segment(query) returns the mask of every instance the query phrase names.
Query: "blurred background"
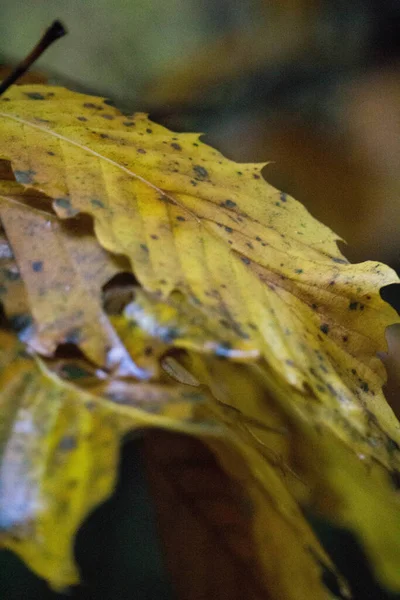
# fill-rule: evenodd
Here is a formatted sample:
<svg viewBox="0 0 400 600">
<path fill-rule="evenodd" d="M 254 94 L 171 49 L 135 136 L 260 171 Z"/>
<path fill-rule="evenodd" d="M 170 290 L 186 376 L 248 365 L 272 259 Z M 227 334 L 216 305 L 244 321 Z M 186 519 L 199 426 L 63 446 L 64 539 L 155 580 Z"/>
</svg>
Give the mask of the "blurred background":
<svg viewBox="0 0 400 600">
<path fill-rule="evenodd" d="M 27 81 L 61 84 L 75 90 L 106 96 L 122 109 L 149 112 L 153 119 L 177 131 L 203 131 L 205 140 L 236 161 L 271 163 L 263 170 L 268 181 L 303 202 L 314 216 L 335 230 L 348 244 L 343 250 L 351 261 L 381 260 L 400 271 L 400 11 L 400 0 L 134 0 L 2 0 L 0 28 L 0 77 L 27 54 L 53 19 L 60 19 L 70 32 L 40 59 Z M 195 526 L 187 515 L 183 518 L 191 551 L 177 550 L 176 541 L 170 541 L 161 509 L 165 492 L 154 488 L 156 479 L 142 460 L 143 445 L 138 442 L 125 448 L 117 493 L 86 522 L 78 535 L 77 555 L 85 584 L 69 594 L 74 598 L 113 598 L 201 600 L 233 598 L 225 586 L 218 593 L 204 574 L 201 557 L 210 556 L 210 542 L 195 542 Z M 10 600 L 26 598 L 57 598 L 44 584 L 27 571 L 16 558 L 0 552 L 0 597 Z M 329 526 L 315 525 L 333 555 L 351 566 L 357 598 L 394 598 L 375 587 L 360 557 L 348 559 L 342 541 Z M 392 400 L 398 410 L 400 331 L 392 339 Z M 161 548 L 155 524 L 156 513 L 164 534 Z M 209 587 L 190 586 L 195 577 Z M 153 480 L 152 494 L 148 490 L 148 480 Z M 235 599 L 249 597 L 238 591 Z M 178 553 L 181 561 L 175 569 Z"/>
</svg>

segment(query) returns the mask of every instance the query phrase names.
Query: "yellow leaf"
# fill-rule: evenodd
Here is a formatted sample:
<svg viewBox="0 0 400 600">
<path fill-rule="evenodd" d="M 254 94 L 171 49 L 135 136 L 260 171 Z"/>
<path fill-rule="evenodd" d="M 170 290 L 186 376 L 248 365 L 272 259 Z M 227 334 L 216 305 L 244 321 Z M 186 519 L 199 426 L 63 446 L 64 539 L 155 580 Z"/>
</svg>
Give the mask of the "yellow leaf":
<svg viewBox="0 0 400 600">
<path fill-rule="evenodd" d="M 62 587 L 78 582 L 78 576 L 73 554 L 73 536 L 87 513 L 111 494 L 114 484 L 121 437 L 129 430 L 153 426 L 184 430 L 198 435 L 203 431 L 212 431 L 211 425 L 194 422 L 194 407 L 206 399 L 206 395 L 198 390 L 188 390 L 186 386 L 141 384 L 115 383 L 105 384 L 101 390 L 113 401 L 95 395 L 95 391 L 79 389 L 56 378 L 24 352 L 22 345 L 9 333 L 0 330 L 0 405 L 1 411 L 0 434 L 0 544 L 11 549 L 21 556 L 34 571 L 46 579 L 55 587 Z"/>
<path fill-rule="evenodd" d="M 27 194 L 21 185 L 10 182 L 0 182 L 0 217 L 11 245 L 19 271 L 25 285 L 36 328 L 25 332 L 24 339 L 37 351 L 45 355 L 52 355 L 60 343 L 76 343 L 91 360 L 104 367 L 118 369 L 121 373 L 145 377 L 146 373 L 135 366 L 117 336 L 102 309 L 101 300 L 101 286 L 122 269 L 117 260 L 99 246 L 85 224 L 75 220 L 66 224 L 60 223 L 53 214 L 35 207 L 34 201 L 43 203 L 47 200 L 36 193 Z M 14 288 L 22 283 L 19 278 L 12 286 L 8 283 L 6 310 L 16 311 L 10 295 L 20 297 L 21 291 Z M 3 279 L 14 279 L 6 273 Z"/>
<path fill-rule="evenodd" d="M 277 470 L 281 469 L 285 476 L 285 484 L 291 494 L 302 506 L 309 506 L 337 524 L 354 532 L 361 543 L 373 569 L 385 586 L 396 590 L 400 589 L 399 573 L 400 553 L 400 502 L 390 475 L 398 475 L 400 468 L 398 443 L 387 435 L 374 418 L 369 406 L 364 406 L 364 423 L 348 416 L 346 420 L 336 407 L 319 407 L 314 396 L 304 395 L 290 387 L 282 377 L 277 377 L 267 366 L 235 365 L 193 355 L 182 359 L 183 364 L 202 383 L 207 384 L 218 402 L 212 408 L 217 421 L 224 422 L 229 429 L 240 435 L 243 443 L 242 454 L 253 453 L 246 461 L 265 493 L 271 493 L 271 483 L 267 478 L 267 463 Z M 237 464 L 233 461 L 227 469 L 234 478 Z M 384 399 L 377 397 L 378 410 L 385 411 Z M 347 444 L 342 441 L 341 428 L 348 430 Z M 356 425 L 365 425 L 364 435 L 355 429 Z M 223 465 L 226 453 L 217 450 Z M 347 406 L 350 416 L 353 407 Z"/>
<path fill-rule="evenodd" d="M 379 296 L 379 287 L 399 280 L 392 270 L 374 261 L 351 266 L 337 249 L 337 237 L 327 228 L 314 220 L 298 202 L 268 185 L 261 175 L 261 165 L 234 163 L 200 141 L 198 135 L 173 133 L 142 116 L 126 117 L 100 100 L 58 88 L 34 86 L 9 90 L 0 107 L 0 131 L 4 144 L 3 157 L 10 160 L 17 181 L 51 196 L 56 214 L 65 219 L 83 212 L 93 216 L 97 238 L 106 250 L 128 256 L 139 283 L 161 301 L 133 311 L 133 320 L 140 323 L 141 335 L 157 338 L 170 320 L 189 319 L 195 308 L 203 315 L 204 331 L 190 325 L 177 343 L 191 352 L 177 361 L 212 391 L 215 401 L 197 405 L 196 414 L 199 421 L 221 423 L 222 440 L 204 438 L 231 476 L 240 479 L 242 468 L 236 452 L 244 462 L 245 484 L 260 516 L 271 526 L 271 546 L 294 560 L 296 577 L 291 582 L 266 561 L 266 529 L 254 530 L 266 580 L 276 598 L 307 598 L 306 581 L 315 597 L 324 597 L 315 564 L 305 557 L 302 539 L 313 539 L 297 504 L 314 505 L 357 533 L 381 580 L 392 589 L 400 589 L 400 530 L 398 499 L 390 485 L 388 472 L 400 471 L 400 426 L 381 394 L 385 371 L 375 353 L 385 348 L 384 331 L 398 316 Z M 207 349 L 205 342 L 218 321 L 218 348 L 225 348 L 225 354 L 248 361 L 260 357 L 259 364 L 235 366 L 192 352 Z M 381 530 L 370 519 L 375 509 L 389 512 Z M 178 309 L 165 300 L 179 292 L 184 300 Z M 129 321 L 129 308 L 119 323 L 122 334 Z M 186 427 L 177 417 L 174 428 Z M 220 326 L 228 333 L 220 342 Z M 389 552 L 383 547 L 387 535 Z M 218 354 L 213 344 L 207 350 Z"/>
<path fill-rule="evenodd" d="M 134 292 L 135 299 L 126 305 L 121 315 L 110 317 L 113 324 L 120 337 L 136 361 L 143 360 L 146 354 L 154 355 L 156 353 L 160 356 L 171 346 L 229 357 L 235 359 L 248 360 L 257 358 L 258 354 L 246 340 L 237 339 L 238 333 L 228 328 L 226 322 L 208 318 L 195 306 L 189 304 L 177 294 L 162 302 L 156 295 L 147 293 L 137 287 Z M 149 348 L 150 340 L 157 349 Z M 140 336 L 143 343 L 138 344 Z"/>
<path fill-rule="evenodd" d="M 193 134 L 175 134 L 139 115 L 127 118 L 99 99 L 47 86 L 20 86 L 9 91 L 1 104 L 0 118 L 4 157 L 10 159 L 18 181 L 41 190 L 53 198 L 56 211 L 62 217 L 70 217 L 80 212 L 94 216 L 96 234 L 105 249 L 128 256 L 136 276 L 146 289 L 165 296 L 175 289 L 182 291 L 209 315 L 221 319 L 242 339 L 248 340 L 291 384 L 302 390 L 304 379 L 325 402 L 331 402 L 335 395 L 327 388 L 321 389 L 319 351 L 327 360 L 323 379 L 344 399 L 354 393 L 363 395 L 367 384 L 371 391 L 381 386 L 385 372 L 375 353 L 384 346 L 384 328 L 396 318 L 393 310 L 380 299 L 378 291 L 382 285 L 397 281 L 396 273 L 378 263 L 348 264 L 337 248 L 335 235 L 326 227 L 314 220 L 299 203 L 266 183 L 260 174 L 261 165 L 233 163 L 203 143 Z M 345 360 L 345 387 L 338 379 L 338 370 L 341 377 Z M 361 372 L 353 375 L 351 368 L 358 365 Z"/>
</svg>

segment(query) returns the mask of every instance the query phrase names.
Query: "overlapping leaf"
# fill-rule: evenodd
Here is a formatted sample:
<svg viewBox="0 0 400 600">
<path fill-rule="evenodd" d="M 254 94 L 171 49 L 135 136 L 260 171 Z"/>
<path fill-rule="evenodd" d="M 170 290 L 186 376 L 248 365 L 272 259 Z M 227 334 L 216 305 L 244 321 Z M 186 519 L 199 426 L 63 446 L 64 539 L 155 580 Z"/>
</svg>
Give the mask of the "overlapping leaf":
<svg viewBox="0 0 400 600">
<path fill-rule="evenodd" d="M 101 248 L 85 226 L 75 220 L 68 226 L 58 222 L 52 213 L 44 210 L 46 198 L 37 194 L 27 194 L 22 186 L 8 181 L 0 184 L 0 217 L 8 239 L 11 244 L 18 271 L 14 276 L 6 264 L 3 269 L 5 308 L 8 314 L 17 312 L 20 318 L 29 321 L 29 314 L 24 314 L 14 306 L 13 298 L 17 297 L 19 303 L 26 295 L 15 289 L 16 285 L 21 285 L 20 273 L 24 282 L 36 326 L 25 332 L 24 339 L 32 345 L 37 351 L 46 355 L 52 355 L 59 344 L 74 343 L 81 347 L 88 357 L 99 365 L 109 368 L 119 367 L 121 374 L 145 375 L 135 365 L 119 340 L 102 309 L 101 300 L 101 286 L 122 269 L 117 260 Z"/>
<path fill-rule="evenodd" d="M 104 396 L 98 395 L 95 389 L 86 391 L 65 383 L 51 375 L 25 353 L 22 345 L 11 334 L 1 331 L 0 336 L 0 401 L 1 415 L 0 444 L 1 452 L 0 475 L 0 542 L 21 555 L 34 570 L 58 588 L 78 581 L 78 574 L 73 555 L 73 536 L 85 516 L 112 492 L 116 473 L 120 439 L 128 430 L 150 426 L 174 427 L 175 422 L 188 431 L 200 433 L 201 425 L 192 423 L 196 404 L 207 399 L 205 394 L 179 385 L 125 384 L 105 386 L 100 390 Z"/>
<path fill-rule="evenodd" d="M 262 527 L 254 530 L 268 590 L 277 598 L 327 597 L 314 559 L 306 558 L 306 547 L 315 544 L 294 500 L 318 507 L 357 532 L 381 580 L 394 589 L 400 589 L 400 507 L 387 473 L 400 471 L 400 427 L 380 391 L 386 374 L 375 352 L 384 349 L 384 329 L 397 318 L 393 310 L 380 299 L 379 287 L 398 280 L 394 272 L 379 263 L 348 264 L 337 248 L 335 234 L 312 218 L 299 203 L 265 183 L 259 165 L 236 165 L 191 134 L 177 135 L 149 121 L 143 114 L 128 118 L 101 100 L 55 88 L 33 86 L 10 91 L 0 104 L 0 129 L 3 140 L 2 158 L 9 159 L 18 182 L 50 196 L 57 215 L 65 220 L 85 212 L 93 217 L 98 240 L 107 251 L 128 256 L 135 276 L 148 294 L 128 304 L 124 314 L 111 318 L 140 369 L 146 367 L 146 347 L 158 357 L 170 346 L 188 350 L 168 372 L 184 368 L 212 390 L 214 399 L 197 408 L 197 419 L 220 423 L 224 433 L 220 440 L 206 439 L 230 475 L 241 479 L 240 460 L 231 460 L 231 451 L 238 452 L 251 475 L 245 482 L 256 509 L 255 525 L 263 514 L 272 531 L 268 543 Z M 297 576 L 291 580 L 265 562 L 267 549 L 290 556 Z M 225 367 L 217 358 L 205 359 L 204 352 L 247 362 L 259 360 L 258 366 Z M 12 240 L 12 214 L 9 225 L 2 219 L 22 273 L 26 250 L 18 257 L 19 235 Z M 385 526 L 379 529 L 370 514 L 386 511 Z M 104 280 L 99 277 L 89 289 L 95 297 Z M 35 262 L 45 260 L 35 246 Z M 66 254 L 75 255 L 72 245 Z"/>
</svg>

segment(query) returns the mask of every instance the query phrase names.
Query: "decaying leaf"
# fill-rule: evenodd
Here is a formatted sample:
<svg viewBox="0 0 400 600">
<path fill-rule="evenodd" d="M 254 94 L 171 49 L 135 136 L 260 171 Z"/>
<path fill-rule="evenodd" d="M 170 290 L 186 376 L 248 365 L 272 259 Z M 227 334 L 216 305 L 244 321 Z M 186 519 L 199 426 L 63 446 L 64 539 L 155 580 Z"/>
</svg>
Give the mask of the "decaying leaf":
<svg viewBox="0 0 400 600">
<path fill-rule="evenodd" d="M 122 432 L 140 426 L 159 426 L 197 435 L 209 446 L 228 475 L 243 487 L 253 507 L 252 533 L 266 591 L 275 599 L 330 598 L 321 580 L 322 564 L 331 567 L 298 507 L 315 508 L 355 532 L 382 583 L 394 590 L 400 590 L 400 502 L 389 477 L 400 473 L 400 426 L 381 393 L 386 373 L 376 354 L 385 348 L 384 328 L 397 319 L 395 312 L 379 296 L 380 287 L 398 280 L 394 272 L 377 262 L 350 265 L 337 248 L 337 236 L 313 219 L 298 202 L 270 186 L 261 175 L 262 165 L 232 163 L 192 134 L 175 134 L 147 119 L 145 115 L 125 116 L 102 100 L 52 87 L 32 86 L 9 90 L 0 103 L 1 159 L 10 160 L 16 182 L 5 181 L 0 206 L 2 223 L 27 291 L 28 300 L 43 340 L 50 339 L 49 355 L 71 330 L 73 310 L 86 309 L 78 328 L 87 334 L 74 340 L 95 363 L 109 368 L 102 317 L 112 323 L 119 337 L 111 341 L 111 352 L 123 346 L 117 357 L 134 365 L 129 374 L 139 377 L 144 370 L 154 380 L 147 385 L 104 375 L 103 381 L 82 383 L 79 402 L 89 394 L 118 422 L 112 442 L 115 448 Z M 121 311 L 106 317 L 100 302 L 100 290 L 115 272 L 110 253 L 126 256 L 141 287 Z M 32 567 L 54 583 L 71 583 L 67 573 L 56 581 L 49 563 L 36 561 L 27 549 L 36 542 L 31 536 L 20 551 Z M 77 240 L 72 225 L 80 213 L 91 215 L 100 249 L 91 235 Z M 50 199 L 58 219 L 45 209 L 52 226 L 48 232 L 37 204 L 39 193 Z M 67 304 L 59 289 L 72 285 Z M 69 544 L 78 520 L 68 522 Z M 70 386 L 52 378 L 52 385 L 70 390 Z M 59 493 L 77 502 L 75 490 Z M 67 365 L 55 362 L 51 367 L 60 373 Z M 68 432 L 68 417 L 57 425 Z M 18 196 L 36 196 L 29 205 Z M 111 490 L 112 474 L 108 472 L 107 493 Z M 385 514 L 379 525 L 373 514 Z M 69 264 L 65 277 L 60 266 Z M 280 557 L 272 564 L 271 555 Z"/>
<path fill-rule="evenodd" d="M 78 582 L 78 575 L 73 556 L 73 536 L 85 516 L 113 491 L 121 437 L 129 430 L 151 426 L 175 428 L 175 421 L 181 427 L 186 420 L 188 432 L 200 433 L 201 425 L 193 422 L 193 406 L 205 399 L 205 395 L 196 390 L 191 394 L 180 386 L 154 386 L 150 384 L 124 384 L 102 388 L 103 396 L 75 387 L 56 378 L 24 352 L 23 346 L 11 334 L 0 331 L 0 400 L 1 414 L 0 445 L 1 450 L 0 473 L 0 542 L 20 555 L 37 573 L 46 578 L 57 588 Z"/>
<path fill-rule="evenodd" d="M 37 327 L 25 333 L 24 339 L 41 354 L 52 355 L 59 344 L 74 343 L 81 347 L 88 357 L 96 363 L 108 368 L 119 367 L 121 373 L 146 377 L 145 373 L 138 369 L 119 340 L 101 307 L 101 287 L 122 268 L 116 259 L 100 247 L 85 225 L 76 220 L 60 224 L 53 214 L 35 206 L 35 202 L 44 205 L 46 198 L 35 193 L 27 194 L 21 185 L 4 181 L 0 186 L 0 217 L 12 247 L 18 269 L 23 279 L 32 309 L 32 315 Z M 15 285 L 8 284 L 5 308 L 11 303 L 11 311 L 15 311 L 10 297 L 16 294 Z M 29 322 L 29 315 L 25 314 L 25 321 Z M 5 272 L 5 278 L 14 279 Z"/>
</svg>

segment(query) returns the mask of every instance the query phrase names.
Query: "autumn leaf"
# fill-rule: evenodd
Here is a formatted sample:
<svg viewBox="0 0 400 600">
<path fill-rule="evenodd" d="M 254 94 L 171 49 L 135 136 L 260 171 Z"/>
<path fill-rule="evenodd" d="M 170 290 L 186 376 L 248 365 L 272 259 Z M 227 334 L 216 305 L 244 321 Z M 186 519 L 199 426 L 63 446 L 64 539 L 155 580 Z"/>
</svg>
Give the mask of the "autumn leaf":
<svg viewBox="0 0 400 600">
<path fill-rule="evenodd" d="M 187 421 L 187 432 L 200 432 L 201 425 L 191 424 L 194 405 L 207 397 L 197 390 L 191 394 L 180 385 L 125 384 L 105 386 L 101 389 L 103 397 L 96 394 L 96 390 L 86 391 L 54 377 L 49 370 L 25 353 L 23 346 L 12 334 L 1 331 L 0 357 L 1 455 L 0 478 L 0 543 L 20 555 L 37 573 L 46 578 L 57 588 L 78 582 L 78 574 L 73 555 L 73 535 L 89 511 L 109 496 L 114 486 L 121 437 L 129 430 L 151 426 L 174 428 L 175 419 L 180 427 Z"/>
<path fill-rule="evenodd" d="M 23 346 L 11 335 L 1 331 L 1 404 L 3 417 L 0 508 L 2 544 L 18 553 L 36 571 L 50 580 L 53 586 L 60 587 L 76 582 L 78 576 L 73 558 L 73 534 L 89 510 L 108 496 L 113 488 L 120 439 L 126 431 L 151 426 L 185 430 L 189 433 L 214 437 L 216 443 L 221 434 L 211 425 L 193 421 L 196 405 L 206 401 L 207 395 L 192 392 L 193 402 L 189 401 L 188 391 L 179 386 L 162 387 L 150 384 L 113 385 L 87 391 L 56 379 L 24 352 Z M 299 512 L 292 517 L 297 526 L 288 525 L 271 504 L 260 498 L 263 511 L 247 509 L 247 519 L 259 533 L 268 528 L 270 540 L 265 549 L 271 549 L 272 542 L 278 545 L 274 550 L 287 551 L 293 562 L 292 571 L 305 591 L 315 589 L 315 598 L 326 598 L 320 579 L 320 568 L 313 555 L 303 549 L 304 542 L 324 559 L 324 554 Z M 279 590 L 292 587 L 285 575 L 280 578 L 266 573 L 266 581 Z M 233 454 L 241 465 L 241 477 L 247 479 L 247 468 L 232 447 Z M 236 552 L 235 532 L 225 534 Z M 271 556 L 266 551 L 261 554 L 265 571 Z M 272 512 L 267 519 L 262 518 L 268 505 Z M 272 534 L 271 526 L 276 522 L 276 539 Z M 210 512 L 203 501 L 203 510 Z M 289 589 L 286 597 L 293 597 Z M 178 403 L 179 395 L 185 402 Z M 253 514 L 258 517 L 253 524 Z"/>
<path fill-rule="evenodd" d="M 224 473 L 211 452 L 197 440 L 164 432 L 148 432 L 145 437 L 147 471 L 156 505 L 162 538 L 166 551 L 167 564 L 179 599 L 221 598 L 238 599 L 250 598 L 256 600 L 267 597 L 288 598 L 328 598 L 327 591 L 322 584 L 321 573 L 333 569 L 329 560 L 317 545 L 308 526 L 297 514 L 298 528 L 293 528 L 284 514 L 278 510 L 273 501 L 264 498 L 253 489 L 254 496 L 243 495 L 250 482 L 247 478 L 245 464 L 241 476 L 240 485 Z M 241 462 L 238 454 L 232 453 L 231 460 Z M 259 540 L 262 550 L 258 553 L 254 538 Z M 345 582 L 338 581 L 338 586 L 346 593 Z M 286 557 L 280 566 L 278 557 Z M 289 566 L 291 577 L 287 576 Z"/>
<path fill-rule="evenodd" d="M 380 286 L 399 281 L 392 270 L 376 262 L 350 265 L 337 248 L 337 236 L 312 218 L 298 202 L 267 184 L 261 173 L 262 165 L 236 164 L 201 142 L 197 134 L 175 134 L 147 119 L 145 115 L 125 116 L 102 100 L 52 87 L 32 86 L 9 90 L 1 102 L 2 159 L 10 160 L 16 180 L 30 194 L 39 192 L 52 199 L 55 212 L 67 224 L 83 213 L 93 217 L 95 234 L 105 252 L 126 256 L 141 287 L 119 314 L 108 316 L 137 368 L 147 368 L 146 347 L 165 368 L 150 371 L 159 392 L 177 375 L 183 402 L 167 423 L 146 414 L 145 424 L 188 432 L 184 388 L 198 398 L 190 414 L 197 433 L 209 446 L 228 475 L 242 485 L 254 507 L 253 536 L 266 589 L 276 598 L 329 598 L 321 580 L 321 562 L 327 562 L 298 506 L 313 507 L 355 532 L 381 581 L 391 589 L 400 590 L 400 531 L 399 502 L 389 476 L 400 472 L 400 426 L 381 393 L 386 373 L 376 354 L 385 348 L 384 329 L 397 319 L 395 312 L 379 296 Z M 13 233 L 19 209 L 33 223 L 37 208 L 9 209 L 3 222 L 35 315 L 39 308 L 26 267 L 45 260 L 40 243 L 27 250 L 20 233 Z M 98 311 L 102 272 L 88 280 L 74 256 L 73 233 L 53 216 L 57 239 L 83 284 L 73 290 L 77 295 L 85 286 Z M 121 380 L 108 380 L 84 391 L 103 399 L 112 388 L 127 393 Z M 145 398 L 136 382 L 131 393 L 140 395 L 140 410 L 145 410 Z M 52 299 L 47 305 L 50 330 L 56 313 Z M 58 292 L 48 279 L 45 302 Z M 53 581 L 48 565 L 40 565 L 29 562 Z M 270 561 L 270 553 L 281 556 L 282 570 Z M 12 185 L 7 180 L 3 196 L 6 207 Z M 57 251 L 47 272 L 57 272 Z M 84 254 L 94 252 L 93 238 Z M 381 525 L 372 515 L 385 514 Z M 124 431 L 136 425 L 127 419 Z M 209 432 L 212 425 L 219 431 L 214 436 Z M 56 241 L 48 241 L 49 248 L 56 248 Z M 93 325 L 88 312 L 87 327 Z M 286 575 L 290 563 L 292 578 Z"/>
<path fill-rule="evenodd" d="M 67 224 L 59 223 L 52 213 L 34 206 L 46 203 L 46 199 L 37 194 L 27 194 L 22 186 L 4 181 L 0 186 L 0 217 L 7 236 L 11 243 L 18 271 L 22 276 L 32 309 L 32 315 L 37 327 L 25 332 L 24 340 L 43 355 L 52 355 L 59 344 L 66 343 L 75 343 L 96 363 L 107 368 L 119 367 L 120 373 L 145 377 L 146 373 L 138 369 L 117 337 L 101 306 L 101 288 L 110 278 L 123 269 L 116 259 L 100 247 L 85 226 L 77 221 Z M 5 312 L 16 310 L 9 298 L 22 295 L 15 288 L 16 284 L 7 283 L 7 292 L 5 296 Z M 10 268 L 6 271 L 4 277 L 12 280 Z M 30 315 L 17 313 L 27 322 Z M 21 284 L 20 279 L 16 276 L 17 283 Z"/>
</svg>

